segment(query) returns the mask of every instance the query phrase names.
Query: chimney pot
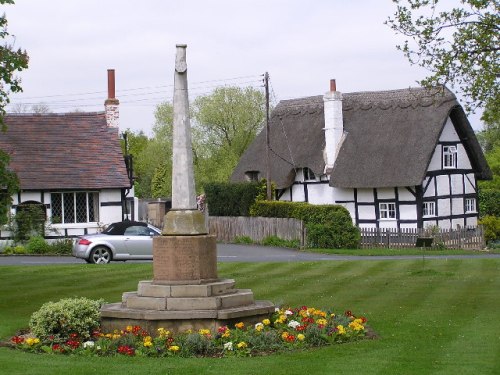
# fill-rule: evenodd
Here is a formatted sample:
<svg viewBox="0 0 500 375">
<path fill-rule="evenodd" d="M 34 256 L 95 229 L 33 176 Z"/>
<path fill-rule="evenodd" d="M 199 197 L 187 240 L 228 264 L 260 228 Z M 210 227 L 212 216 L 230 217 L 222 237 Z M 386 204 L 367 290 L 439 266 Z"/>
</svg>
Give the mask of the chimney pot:
<svg viewBox="0 0 500 375">
<path fill-rule="evenodd" d="M 109 69 L 107 70 L 108 74 L 108 99 L 115 99 L 115 70 L 113 69 Z"/>
<path fill-rule="evenodd" d="M 336 88 L 336 81 L 335 79 L 331 79 L 330 82 L 330 91 L 333 92 L 337 91 Z"/>
</svg>

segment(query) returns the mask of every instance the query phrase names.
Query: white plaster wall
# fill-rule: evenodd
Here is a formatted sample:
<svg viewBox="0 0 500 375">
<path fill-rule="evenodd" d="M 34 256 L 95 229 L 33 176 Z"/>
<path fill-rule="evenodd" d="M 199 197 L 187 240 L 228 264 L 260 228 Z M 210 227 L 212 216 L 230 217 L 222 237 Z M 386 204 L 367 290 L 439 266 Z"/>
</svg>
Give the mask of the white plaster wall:
<svg viewBox="0 0 500 375">
<path fill-rule="evenodd" d="M 475 187 L 475 179 L 474 174 L 468 174 L 465 179 L 465 193 L 468 194 L 474 193 L 476 192 Z"/>
<path fill-rule="evenodd" d="M 403 220 L 415 220 L 417 216 L 416 210 L 416 206 L 414 205 L 401 205 L 399 206 L 400 210 L 400 219 Z"/>
<path fill-rule="evenodd" d="M 469 217 L 465 219 L 467 220 L 466 221 L 465 225 L 468 226 L 474 226 L 474 227 L 478 225 L 478 222 L 477 217 Z"/>
<path fill-rule="evenodd" d="M 441 228 L 446 229 L 450 229 L 451 225 L 450 227 L 451 223 L 450 225 L 450 220 L 439 220 L 438 222 L 438 226 Z"/>
<path fill-rule="evenodd" d="M 107 190 L 102 190 L 99 195 L 100 203 L 107 202 L 116 202 L 121 201 L 121 191 L 118 189 L 105 189 Z"/>
<path fill-rule="evenodd" d="M 378 199 L 395 199 L 395 193 L 394 188 L 379 188 L 378 187 L 377 192 Z"/>
<path fill-rule="evenodd" d="M 28 201 L 32 201 L 41 202 L 41 199 L 42 195 L 40 191 L 30 192 L 32 191 L 28 192 L 21 192 L 21 202 L 18 202 L 18 204 L 21 203 Z"/>
<path fill-rule="evenodd" d="M 434 178 L 430 177 L 427 177 L 424 182 L 423 186 L 425 187 L 426 186 L 429 179 L 433 179 L 432 180 L 427 187 L 427 189 L 424 193 L 424 197 L 436 196 L 435 188 Z"/>
<path fill-rule="evenodd" d="M 464 212 L 464 202 L 462 198 L 453 198 L 452 201 L 452 211 L 453 215 L 457 215 L 465 213 Z"/>
<path fill-rule="evenodd" d="M 439 216 L 449 216 L 450 214 L 450 200 L 448 199 L 438 199 L 437 201 L 438 207 L 438 211 L 437 211 Z"/>
<path fill-rule="evenodd" d="M 358 202 L 374 202 L 374 198 L 373 191 L 372 189 L 358 189 Z"/>
<path fill-rule="evenodd" d="M 405 223 L 401 223 L 400 226 L 401 229 L 408 229 L 412 228 L 412 229 L 417 227 L 417 224 Z"/>
<path fill-rule="evenodd" d="M 437 186 L 438 194 L 436 195 L 449 195 L 450 193 L 449 184 L 449 180 L 448 176 L 444 175 L 445 176 L 436 176 L 437 182 Z"/>
<path fill-rule="evenodd" d="M 376 208 L 372 205 L 368 206 L 358 206 L 358 211 L 359 219 L 363 219 L 372 220 L 376 219 L 375 209 Z"/>
<path fill-rule="evenodd" d="M 354 191 L 353 189 L 335 188 L 331 188 L 336 201 L 354 201 Z"/>
<path fill-rule="evenodd" d="M 409 191 L 405 188 L 404 187 L 400 187 L 399 186 L 398 191 L 399 200 L 404 201 L 415 201 L 415 196 Z"/>
<path fill-rule="evenodd" d="M 454 229 L 461 228 L 465 227 L 465 223 L 464 219 L 452 219 L 452 222 L 451 229 Z"/>
<path fill-rule="evenodd" d="M 292 197 L 293 201 L 298 202 L 305 202 L 304 187 L 302 184 L 297 184 L 299 185 L 292 185 Z"/>
<path fill-rule="evenodd" d="M 397 220 L 393 219 L 391 220 L 379 220 L 379 227 L 382 228 L 393 228 L 393 229 L 397 228 Z"/>
<path fill-rule="evenodd" d="M 326 183 L 321 184 L 307 184 L 308 192 L 308 199 L 311 204 L 334 204 L 334 195 L 333 197 L 334 190 Z"/>
<path fill-rule="evenodd" d="M 463 179 L 462 175 L 451 175 L 451 193 L 454 194 L 462 194 L 464 193 L 463 184 Z"/>
<path fill-rule="evenodd" d="M 290 188 L 287 188 L 280 198 L 279 200 L 282 201 L 290 201 L 291 197 L 290 199 Z"/>
<path fill-rule="evenodd" d="M 354 225 L 356 224 L 355 219 L 356 215 L 355 210 L 355 204 L 353 203 L 342 203 L 344 204 L 339 204 L 344 207 L 349 211 L 352 221 Z"/>
<path fill-rule="evenodd" d="M 450 118 L 448 118 L 439 139 L 440 142 L 457 142 L 460 140 L 458 135 Z"/>
<path fill-rule="evenodd" d="M 472 166 L 469 159 L 464 146 L 462 145 L 464 144 L 458 144 L 457 147 L 457 168 L 460 169 L 472 169 Z"/>
</svg>

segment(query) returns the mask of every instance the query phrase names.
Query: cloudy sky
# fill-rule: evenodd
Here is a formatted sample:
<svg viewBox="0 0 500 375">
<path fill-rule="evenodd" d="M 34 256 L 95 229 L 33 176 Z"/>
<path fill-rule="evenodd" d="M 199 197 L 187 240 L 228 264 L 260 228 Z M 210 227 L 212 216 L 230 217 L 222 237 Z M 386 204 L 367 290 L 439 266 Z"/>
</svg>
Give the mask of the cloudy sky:
<svg viewBox="0 0 500 375">
<path fill-rule="evenodd" d="M 16 4 L 1 6 L 9 21 L 8 31 L 16 36 L 15 46 L 26 49 L 30 57 L 29 69 L 21 73 L 24 94 L 12 96 L 12 103 L 33 104 L 46 103 L 54 113 L 76 110 L 102 111 L 107 89 L 107 69 L 115 68 L 117 97 L 120 101 L 120 129 L 143 130 L 151 135 L 155 106 L 162 101 L 171 100 L 173 91 L 173 74 L 176 44 L 187 44 L 188 79 L 191 99 L 197 95 L 209 93 L 217 85 L 230 85 L 262 87 L 262 73 L 269 72 L 274 101 L 321 94 L 328 90 L 330 78 L 336 78 L 338 90 L 343 92 L 366 91 L 406 88 L 425 76 L 426 71 L 410 64 L 394 46 L 402 41 L 384 22 L 396 10 L 392 0 L 184 0 L 180 1 L 160 0 L 16 0 Z M 478 114 L 470 118 L 475 130 L 481 127 Z"/>
</svg>

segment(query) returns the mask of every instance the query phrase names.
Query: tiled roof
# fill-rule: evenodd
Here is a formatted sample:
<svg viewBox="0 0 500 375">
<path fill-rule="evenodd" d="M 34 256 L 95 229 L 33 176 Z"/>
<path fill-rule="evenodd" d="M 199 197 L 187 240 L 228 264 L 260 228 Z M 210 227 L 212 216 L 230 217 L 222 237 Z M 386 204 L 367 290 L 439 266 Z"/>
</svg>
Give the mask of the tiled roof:
<svg viewBox="0 0 500 375">
<path fill-rule="evenodd" d="M 83 189 L 126 188 L 130 185 L 122 152 L 120 146 L 118 129 L 107 127 L 104 113 L 33 114 L 10 114 L 4 117 L 7 128 L 7 133 L 0 133 L 0 148 L 10 155 L 10 161 L 9 166 L 17 173 L 22 190 L 48 190 L 69 189 L 74 190 Z"/>
</svg>

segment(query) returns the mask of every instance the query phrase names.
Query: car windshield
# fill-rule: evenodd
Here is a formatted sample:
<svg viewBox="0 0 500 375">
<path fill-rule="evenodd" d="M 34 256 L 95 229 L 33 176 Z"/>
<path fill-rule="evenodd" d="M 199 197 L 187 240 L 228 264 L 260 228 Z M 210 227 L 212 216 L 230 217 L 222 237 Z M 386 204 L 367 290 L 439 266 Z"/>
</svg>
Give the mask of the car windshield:
<svg viewBox="0 0 500 375">
<path fill-rule="evenodd" d="M 101 233 L 109 235 L 125 235 L 123 234 L 132 235 L 149 235 L 149 230 L 146 223 L 138 222 L 120 222 L 116 223 L 112 223 Z"/>
</svg>

